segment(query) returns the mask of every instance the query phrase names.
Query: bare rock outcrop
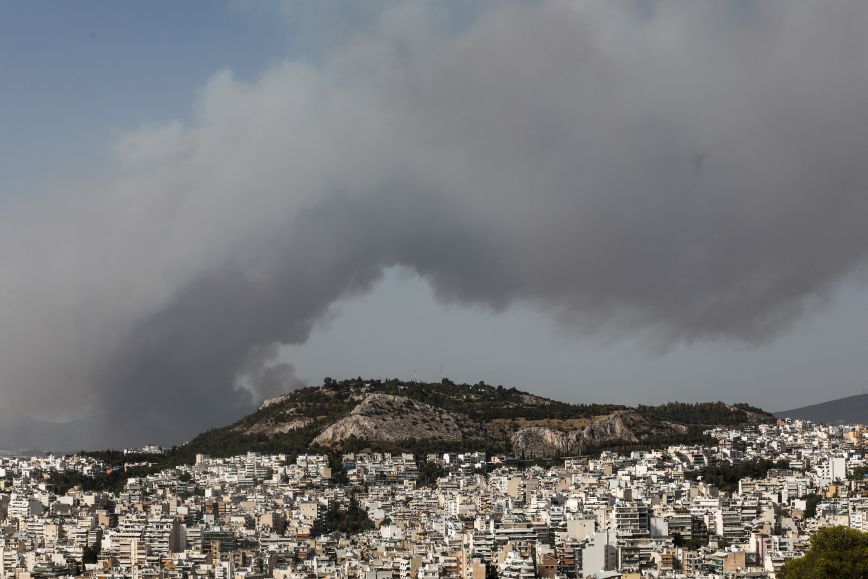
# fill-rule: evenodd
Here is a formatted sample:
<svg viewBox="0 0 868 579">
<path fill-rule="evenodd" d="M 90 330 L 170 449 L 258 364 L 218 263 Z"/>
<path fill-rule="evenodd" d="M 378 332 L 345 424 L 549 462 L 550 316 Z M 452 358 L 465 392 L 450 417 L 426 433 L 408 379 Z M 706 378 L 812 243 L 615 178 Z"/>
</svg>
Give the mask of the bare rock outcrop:
<svg viewBox="0 0 868 579">
<path fill-rule="evenodd" d="M 608 415 L 597 418 L 582 429 L 556 428 L 541 426 L 532 426 L 518 429 L 513 434 L 510 440 L 514 455 L 532 457 L 565 456 L 580 454 L 587 448 L 605 444 L 618 443 L 630 444 L 639 442 L 647 436 L 673 432 L 679 430 L 668 424 L 654 425 L 638 413 L 627 410 L 620 410 Z"/>
<path fill-rule="evenodd" d="M 264 400 L 261 404 L 258 410 L 262 410 L 276 404 L 279 404 L 289 399 L 289 394 L 283 394 L 276 397 Z"/>
<path fill-rule="evenodd" d="M 577 453 L 577 431 L 564 431 L 548 427 L 532 426 L 519 429 L 511 437 L 511 446 L 515 455 L 529 458 L 555 456 L 562 456 Z"/>
<path fill-rule="evenodd" d="M 645 420 L 636 413 L 628 411 L 618 411 L 607 416 L 596 419 L 582 431 L 581 438 L 584 443 L 597 444 L 605 442 L 620 441 L 631 443 L 639 441 L 633 429 L 637 422 Z"/>
<path fill-rule="evenodd" d="M 270 437 L 306 427 L 314 422 L 314 418 L 288 414 L 269 421 L 257 422 L 248 426 L 238 426 L 232 429 L 245 435 L 262 434 Z"/>
<path fill-rule="evenodd" d="M 368 395 L 346 416 L 331 425 L 315 438 L 314 442 L 324 446 L 335 446 L 353 436 L 360 439 L 387 442 L 401 442 L 413 439 L 422 440 L 460 441 L 464 436 L 472 434 L 476 431 L 475 425 L 466 417 L 402 396 L 379 393 L 373 393 Z"/>
<path fill-rule="evenodd" d="M 289 409 L 274 413 L 269 416 L 264 420 L 260 420 L 250 423 L 244 422 L 240 423 L 233 427 L 234 431 L 246 435 L 263 434 L 270 437 L 306 427 L 314 422 L 313 418 L 298 414 L 294 408 L 287 408 Z M 270 404 L 264 405 L 259 410 L 276 405 L 283 401 L 280 397 Z"/>
</svg>

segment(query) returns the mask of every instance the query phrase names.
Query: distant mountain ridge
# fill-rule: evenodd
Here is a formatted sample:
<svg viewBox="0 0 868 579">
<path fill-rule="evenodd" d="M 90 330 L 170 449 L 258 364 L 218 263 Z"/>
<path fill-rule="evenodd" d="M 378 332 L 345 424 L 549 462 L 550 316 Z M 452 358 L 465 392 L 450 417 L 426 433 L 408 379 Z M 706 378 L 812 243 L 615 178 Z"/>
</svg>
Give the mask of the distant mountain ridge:
<svg viewBox="0 0 868 579">
<path fill-rule="evenodd" d="M 721 425 L 739 425 L 774 422 L 775 418 L 765 411 L 742 404 L 674 402 L 658 406 L 629 406 L 609 404 L 574 404 L 556 401 L 512 388 L 484 384 L 420 383 L 395 380 L 366 380 L 361 378 L 342 381 L 326 379 L 322 386 L 303 388 L 264 402 L 258 410 L 225 427 L 205 432 L 183 445 L 183 453 L 198 452 L 221 455 L 257 450 L 265 452 L 293 452 L 374 449 L 415 453 L 478 449 L 529 457 L 570 455 L 602 448 L 640 447 L 703 440 L 702 430 Z"/>
<path fill-rule="evenodd" d="M 807 420 L 820 423 L 835 424 L 868 424 L 868 394 L 857 395 L 774 413 L 776 417 Z"/>
</svg>

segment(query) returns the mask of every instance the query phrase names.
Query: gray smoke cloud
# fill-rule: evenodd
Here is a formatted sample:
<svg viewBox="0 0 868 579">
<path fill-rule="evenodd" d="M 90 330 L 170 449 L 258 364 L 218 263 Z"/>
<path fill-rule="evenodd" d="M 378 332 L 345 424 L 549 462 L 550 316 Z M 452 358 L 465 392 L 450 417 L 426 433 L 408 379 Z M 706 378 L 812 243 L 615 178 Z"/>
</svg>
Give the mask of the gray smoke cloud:
<svg viewBox="0 0 868 579">
<path fill-rule="evenodd" d="M 302 343 L 334 302 L 371 288 L 388 267 L 408 267 L 426 278 L 442 301 L 502 308 L 519 301 L 533 304 L 586 331 L 641 331 L 663 344 L 705 339 L 765 340 L 785 330 L 844 280 L 862 271 L 868 258 L 868 70 L 868 11 L 861 2 L 659 3 L 659 5 L 555 1 L 490 8 L 462 32 L 442 31 L 434 17 L 418 6 L 389 9 L 376 25 L 327 55 L 321 64 L 285 61 L 249 83 L 220 72 L 200 91 L 190 124 L 175 121 L 131 131 L 116 143 L 114 175 L 95 184 L 71 184 L 0 216 L 3 280 L 0 301 L 2 395 L 15 407 L 110 417 L 109 441 L 180 440 L 206 427 L 229 422 L 261 399 L 298 384 L 290 367 L 274 361 L 275 344 Z"/>
<path fill-rule="evenodd" d="M 248 353 L 247 358 L 236 375 L 237 382 L 247 389 L 253 399 L 258 401 L 271 399 L 287 392 L 304 386 L 304 382 L 296 376 L 293 365 L 279 360 L 280 348 L 280 343 L 272 343 L 253 347 Z"/>
</svg>

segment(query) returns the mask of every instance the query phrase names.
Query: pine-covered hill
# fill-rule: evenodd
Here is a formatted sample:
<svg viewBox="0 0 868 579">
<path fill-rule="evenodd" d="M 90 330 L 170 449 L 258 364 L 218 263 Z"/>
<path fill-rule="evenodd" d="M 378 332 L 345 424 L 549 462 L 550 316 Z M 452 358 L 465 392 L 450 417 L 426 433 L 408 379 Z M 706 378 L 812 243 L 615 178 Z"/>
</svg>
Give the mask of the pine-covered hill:
<svg viewBox="0 0 868 579">
<path fill-rule="evenodd" d="M 261 408 L 233 424 L 205 432 L 173 451 L 187 458 L 201 452 L 215 456 L 227 456 L 248 451 L 298 453 L 314 450 L 324 451 L 369 449 L 421 453 L 440 451 L 480 450 L 529 455 L 571 455 L 603 448 L 638 447 L 701 440 L 701 431 L 713 426 L 773 422 L 775 418 L 760 409 L 741 404 L 672 402 L 659 406 L 630 407 L 611 404 L 573 404 L 553 400 L 511 388 L 479 384 L 421 383 L 397 380 L 355 379 L 339 381 L 326 378 L 322 386 L 303 388 L 264 403 Z"/>
<path fill-rule="evenodd" d="M 322 386 L 302 388 L 264 403 L 258 410 L 225 427 L 212 429 L 160 454 L 139 454 L 108 450 L 83 452 L 116 467 L 110 473 L 94 477 L 64 475 L 54 481 L 59 489 L 79 485 L 86 490 L 118 490 L 127 478 L 194 462 L 197 453 L 220 457 L 256 452 L 293 455 L 310 452 L 332 454 L 365 449 L 419 454 L 476 450 L 527 458 L 573 456 L 608 449 L 623 451 L 682 443 L 707 443 L 702 431 L 717 425 L 733 426 L 773 422 L 775 417 L 759 409 L 740 404 L 730 405 L 720 402 L 690 404 L 673 402 L 659 406 L 630 407 L 610 404 L 573 404 L 552 400 L 510 388 L 483 384 L 419 383 L 394 380 L 326 380 Z"/>
<path fill-rule="evenodd" d="M 736 426 L 772 422 L 776 419 L 762 410 L 742 404 L 673 402 L 658 406 L 631 407 L 609 404 L 572 404 L 544 398 L 512 388 L 479 384 L 429 383 L 357 379 L 338 381 L 326 378 L 322 386 L 303 388 L 265 402 L 258 410 L 225 427 L 212 429 L 160 454 L 125 453 L 113 450 L 82 452 L 116 468 L 94 477 L 69 472 L 57 474 L 52 482 L 61 490 L 77 485 L 86 490 L 120 490 L 127 479 L 194 462 L 197 453 L 220 457 L 239 455 L 251 451 L 292 456 L 307 452 L 328 453 L 335 459 L 338 452 L 367 450 L 412 453 L 418 456 L 433 452 L 478 451 L 507 454 L 517 458 L 561 457 L 588 454 L 607 449 L 623 451 L 682 443 L 710 443 L 702 431 L 718 425 Z"/>
</svg>

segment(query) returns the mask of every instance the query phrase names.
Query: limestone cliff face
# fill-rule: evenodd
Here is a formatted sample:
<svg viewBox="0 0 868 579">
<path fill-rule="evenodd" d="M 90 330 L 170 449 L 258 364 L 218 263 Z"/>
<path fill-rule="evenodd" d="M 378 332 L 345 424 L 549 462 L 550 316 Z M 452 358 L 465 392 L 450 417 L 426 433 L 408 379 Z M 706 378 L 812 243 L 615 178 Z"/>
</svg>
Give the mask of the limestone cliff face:
<svg viewBox="0 0 868 579">
<path fill-rule="evenodd" d="M 326 428 L 313 442 L 325 446 L 335 446 L 353 436 L 362 439 L 386 442 L 399 442 L 411 440 L 432 440 L 459 441 L 476 431 L 475 425 L 466 417 L 402 396 L 373 393 L 366 396 L 348 415 Z"/>
<path fill-rule="evenodd" d="M 262 410 L 274 405 L 282 403 L 286 401 L 290 398 L 289 394 L 282 394 L 282 395 L 272 398 L 264 400 L 260 405 L 259 410 Z"/>
<path fill-rule="evenodd" d="M 523 456 L 529 458 L 555 456 L 565 456 L 578 453 L 577 431 L 564 431 L 547 427 L 532 426 L 519 429 L 512 436 L 510 441 L 514 452 L 517 456 Z"/>
<path fill-rule="evenodd" d="M 231 427 L 234 432 L 245 435 L 257 435 L 262 434 L 270 437 L 306 427 L 314 422 L 313 418 L 300 415 L 295 408 L 289 407 L 278 412 L 269 414 L 265 419 L 251 422 L 241 421 Z M 288 393 L 274 398 L 263 401 L 258 410 L 260 411 L 283 404 L 290 398 Z"/>
<path fill-rule="evenodd" d="M 632 443 L 637 442 L 638 439 L 631 426 L 642 420 L 640 416 L 628 411 L 619 411 L 612 414 L 595 420 L 584 429 L 581 434 L 581 439 L 585 442 L 591 444 L 597 444 L 603 442 L 609 442 L 617 440 Z"/>
<path fill-rule="evenodd" d="M 268 423 L 264 422 L 255 424 L 248 427 L 234 428 L 235 431 L 246 435 L 263 434 L 271 437 L 278 434 L 282 434 L 308 426 L 314 422 L 314 419 L 309 417 L 299 417 L 285 416 L 278 422 Z"/>
<path fill-rule="evenodd" d="M 285 433 L 305 427 L 313 423 L 314 419 L 310 417 L 299 415 L 294 408 L 290 408 L 282 412 L 277 413 L 265 420 L 255 422 L 251 424 L 238 424 L 231 429 L 236 432 L 247 435 L 259 434 L 263 434 L 271 437 L 275 435 Z M 274 399 L 274 401 L 266 401 L 260 408 L 260 410 L 279 403 L 282 400 Z"/>
<path fill-rule="evenodd" d="M 510 441 L 513 451 L 517 456 L 534 457 L 565 456 L 583 453 L 586 448 L 614 443 L 634 444 L 650 437 L 683 434 L 688 430 L 686 426 L 669 422 L 652 423 L 638 413 L 628 410 L 621 410 L 595 419 L 583 428 L 526 427 L 517 429 L 511 437 Z"/>
</svg>

